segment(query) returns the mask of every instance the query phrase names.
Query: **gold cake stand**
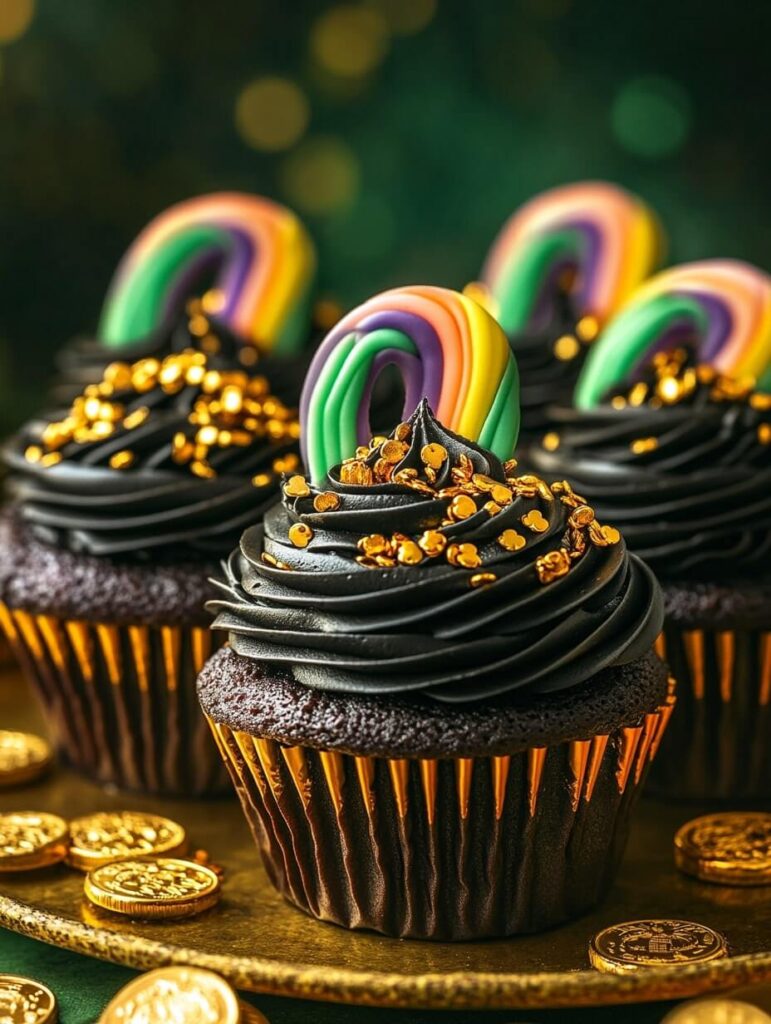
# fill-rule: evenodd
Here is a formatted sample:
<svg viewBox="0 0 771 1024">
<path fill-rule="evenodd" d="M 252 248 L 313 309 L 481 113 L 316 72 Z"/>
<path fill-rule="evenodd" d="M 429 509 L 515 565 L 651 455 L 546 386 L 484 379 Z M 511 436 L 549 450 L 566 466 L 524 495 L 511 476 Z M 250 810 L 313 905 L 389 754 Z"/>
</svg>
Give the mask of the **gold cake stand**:
<svg viewBox="0 0 771 1024">
<path fill-rule="evenodd" d="M 83 875 L 62 866 L 24 875 L 0 875 L 0 926 L 73 951 L 139 969 L 170 965 L 196 965 L 217 971 L 240 989 L 306 999 L 396 1007 L 444 1009 L 475 1008 L 554 1008 L 682 998 L 771 979 L 771 888 L 727 888 L 701 883 L 679 874 L 672 863 L 672 838 L 678 826 L 705 809 L 644 802 L 639 809 L 623 868 L 609 897 L 600 909 L 556 931 L 511 940 L 453 944 L 394 940 L 317 923 L 284 902 L 270 886 L 236 802 L 166 801 L 106 792 L 64 769 L 55 769 L 46 781 L 0 794 L 0 810 L 43 810 L 69 817 L 106 809 L 154 809 L 185 825 L 194 848 L 204 848 L 225 870 L 222 904 L 199 917 L 179 922 L 144 922 L 114 916 L 90 906 L 83 897 Z M 587 945 L 591 935 L 614 922 L 656 916 L 694 919 L 726 934 L 731 956 L 709 963 L 665 969 L 649 968 L 624 976 L 598 973 L 588 966 Z M 0 728 L 43 729 L 22 679 L 12 670 L 0 675 Z"/>
</svg>

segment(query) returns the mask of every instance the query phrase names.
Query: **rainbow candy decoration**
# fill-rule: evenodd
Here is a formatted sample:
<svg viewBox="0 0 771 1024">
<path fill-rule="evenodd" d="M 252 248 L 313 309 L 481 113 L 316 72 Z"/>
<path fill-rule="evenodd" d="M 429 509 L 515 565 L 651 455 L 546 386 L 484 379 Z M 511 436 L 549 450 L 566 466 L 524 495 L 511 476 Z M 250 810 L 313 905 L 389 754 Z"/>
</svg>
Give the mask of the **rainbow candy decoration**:
<svg viewBox="0 0 771 1024">
<path fill-rule="evenodd" d="M 429 286 L 414 286 L 395 289 L 373 297 L 345 316 L 323 341 L 310 366 L 301 397 L 300 412 L 304 461 L 315 483 L 322 483 L 328 470 L 370 439 L 369 406 L 375 381 L 385 366 L 395 365 L 402 375 L 405 390 L 404 419 L 408 418 L 425 396 L 441 424 L 491 450 L 502 459 L 511 457 L 519 431 L 518 370 L 503 330 L 486 310 L 472 300 L 452 290 Z"/>
<path fill-rule="evenodd" d="M 736 260 L 707 260 L 677 266 L 662 272 L 640 288 L 626 306 L 609 324 L 590 352 L 578 380 L 574 404 L 586 409 L 596 406 L 608 390 L 628 378 L 638 366 L 650 360 L 657 351 L 676 346 L 680 341 L 694 342 L 699 361 L 711 364 L 722 373 L 737 377 L 752 376 L 764 391 L 771 387 L 771 277 L 752 265 Z"/>
<path fill-rule="evenodd" d="M 577 320 L 592 316 L 601 326 L 663 259 L 664 236 L 654 212 L 641 199 L 614 185 L 602 182 L 581 182 L 549 190 L 525 203 L 505 224 L 490 251 L 482 273 L 482 281 L 492 296 L 497 316 L 509 338 L 524 330 L 548 327 L 551 320 L 553 298 L 568 273 L 572 278 L 570 289 Z"/>
<path fill-rule="evenodd" d="M 315 266 L 315 249 L 301 221 L 288 209 L 262 197 L 234 192 L 205 195 L 178 203 L 159 215 L 140 233 L 123 258 L 111 282 L 100 323 L 99 334 L 105 345 L 116 348 L 147 336 L 192 294 L 198 281 L 204 274 L 215 275 L 213 293 L 218 299 L 213 316 L 264 351 L 291 355 L 307 341 Z"/>
</svg>

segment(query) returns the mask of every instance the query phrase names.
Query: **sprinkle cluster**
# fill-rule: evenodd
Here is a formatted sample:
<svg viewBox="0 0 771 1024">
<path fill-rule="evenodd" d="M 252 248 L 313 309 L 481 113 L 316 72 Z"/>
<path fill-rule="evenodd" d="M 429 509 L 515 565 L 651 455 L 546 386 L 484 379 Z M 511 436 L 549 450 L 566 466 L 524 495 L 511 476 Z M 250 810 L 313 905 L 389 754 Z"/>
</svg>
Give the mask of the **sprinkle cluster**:
<svg viewBox="0 0 771 1024">
<path fill-rule="evenodd" d="M 421 468 L 398 468 L 409 451 L 410 425 L 402 422 L 390 437 L 376 436 L 339 467 L 340 482 L 350 486 L 399 485 L 446 504 L 436 523 L 416 537 L 401 533 L 364 535 L 357 540 L 357 564 L 374 569 L 413 566 L 439 559 L 456 568 L 474 571 L 468 580 L 473 588 L 495 582 L 498 576 L 483 565 L 483 556 L 475 543 L 454 541 L 447 536 L 446 529 L 481 512 L 493 519 L 518 498 L 540 498 L 547 503 L 559 500 L 571 510 L 560 548 L 535 558 L 535 569 L 541 583 L 549 583 L 565 575 L 590 544 L 601 547 L 617 543 L 621 536 L 614 528 L 597 523 L 593 509 L 564 480 L 550 485 L 535 475 L 516 475 L 517 462 L 513 459 L 505 463 L 505 483 L 476 471 L 470 458 L 463 452 L 449 469 L 451 485 L 438 487 L 436 478 L 451 455 L 440 443 L 425 444 L 420 451 Z M 529 536 L 546 533 L 550 523 L 539 508 L 531 508 L 520 516 L 520 528 L 503 527 L 495 539 L 500 552 L 515 552 L 525 547 Z M 313 498 L 314 511 L 334 511 L 341 505 L 338 494 L 325 491 L 314 493 L 304 476 L 294 475 L 284 481 L 283 492 L 288 499 Z M 289 538 L 294 547 L 306 548 L 313 538 L 313 529 L 301 520 L 290 527 Z M 262 559 L 276 568 L 290 567 L 265 553 Z"/>
</svg>

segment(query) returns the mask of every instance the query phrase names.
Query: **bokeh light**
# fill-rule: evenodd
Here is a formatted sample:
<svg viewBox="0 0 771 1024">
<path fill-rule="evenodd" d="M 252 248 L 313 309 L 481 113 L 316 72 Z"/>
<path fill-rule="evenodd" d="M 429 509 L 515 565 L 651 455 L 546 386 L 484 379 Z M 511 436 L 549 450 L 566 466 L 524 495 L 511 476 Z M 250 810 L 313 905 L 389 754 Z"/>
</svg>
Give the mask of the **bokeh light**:
<svg viewBox="0 0 771 1024">
<path fill-rule="evenodd" d="M 280 170 L 279 175 L 283 191 L 291 204 L 304 211 L 316 214 L 324 214 L 346 208 L 354 202 L 359 191 L 360 170 L 357 158 L 348 145 L 341 140 L 333 137 L 316 137 L 307 141 L 286 157 Z"/>
<path fill-rule="evenodd" d="M 332 74 L 344 77 L 361 77 L 373 71 L 382 61 L 388 49 L 388 34 L 385 20 L 377 9 L 358 5 L 341 5 L 324 12 L 316 21 L 311 30 L 310 42 L 311 52 L 315 60 L 322 69 Z"/>
<path fill-rule="evenodd" d="M 31 23 L 35 10 L 35 0 L 0 0 L 0 43 L 7 43 L 17 39 L 25 33 Z"/>
<path fill-rule="evenodd" d="M 437 0 L 374 0 L 373 6 L 380 11 L 388 26 L 393 33 L 401 35 L 410 35 L 422 31 L 433 19 L 437 11 Z"/>
<path fill-rule="evenodd" d="M 252 148 L 267 151 L 281 151 L 294 145 L 305 133 L 310 117 L 309 103 L 297 83 L 284 78 L 267 76 L 252 80 L 238 95 L 235 108 L 235 121 L 237 130 L 242 139 Z"/>
<path fill-rule="evenodd" d="M 690 104 L 686 93 L 678 83 L 670 79 L 657 76 L 645 76 L 629 81 L 619 92 L 613 104 L 611 115 L 614 134 L 622 147 L 634 155 L 653 159 L 668 156 L 680 149 L 688 137 L 690 126 Z"/>
</svg>

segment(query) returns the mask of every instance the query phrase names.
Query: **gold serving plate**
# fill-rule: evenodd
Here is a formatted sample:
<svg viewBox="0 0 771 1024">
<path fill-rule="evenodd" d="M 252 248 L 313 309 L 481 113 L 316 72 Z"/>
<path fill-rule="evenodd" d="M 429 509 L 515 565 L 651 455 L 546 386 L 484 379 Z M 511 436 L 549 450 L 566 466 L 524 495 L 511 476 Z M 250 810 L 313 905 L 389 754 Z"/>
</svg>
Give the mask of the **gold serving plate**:
<svg viewBox="0 0 771 1024">
<path fill-rule="evenodd" d="M 3 792 L 0 810 L 44 810 L 70 818 L 100 810 L 135 809 L 156 812 L 179 822 L 187 830 L 192 850 L 203 848 L 225 871 L 220 905 L 190 920 L 145 922 L 119 917 L 89 905 L 83 894 L 83 874 L 63 865 L 25 874 L 0 876 L 0 926 L 84 954 L 143 970 L 168 965 L 192 965 L 217 971 L 240 989 L 308 999 L 381 1006 L 441 1009 L 568 1007 L 683 998 L 771 979 L 771 944 L 766 923 L 771 919 L 771 887 L 746 888 L 717 886 L 684 876 L 674 867 L 673 838 L 678 827 L 707 808 L 644 802 L 639 808 L 624 865 L 609 898 L 597 911 L 553 932 L 508 940 L 450 944 L 387 939 L 374 934 L 350 932 L 311 920 L 282 900 L 268 882 L 236 801 L 173 801 L 107 792 L 57 767 L 45 781 Z M 697 921 L 725 934 L 730 954 L 722 959 L 685 966 L 643 969 L 622 975 L 600 973 L 589 966 L 588 943 L 594 934 L 615 923 L 656 916 Z M 21 679 L 12 670 L 0 677 L 0 727 L 44 731 Z"/>
</svg>

